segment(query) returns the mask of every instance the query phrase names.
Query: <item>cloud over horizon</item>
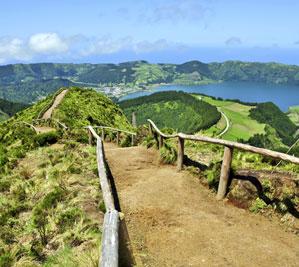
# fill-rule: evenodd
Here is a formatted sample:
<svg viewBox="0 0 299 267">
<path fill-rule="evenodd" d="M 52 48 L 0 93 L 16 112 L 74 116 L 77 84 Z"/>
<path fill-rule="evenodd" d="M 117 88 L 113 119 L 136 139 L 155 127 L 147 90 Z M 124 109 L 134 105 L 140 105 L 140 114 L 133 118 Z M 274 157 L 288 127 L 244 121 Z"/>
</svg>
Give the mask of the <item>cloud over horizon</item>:
<svg viewBox="0 0 299 267">
<path fill-rule="evenodd" d="M 164 51 L 168 49 L 176 49 L 178 50 L 186 46 L 184 44 L 176 43 L 171 43 L 164 39 L 160 39 L 153 41 L 144 40 L 140 41 L 136 41 L 133 37 L 129 36 L 121 38 L 115 39 L 109 36 L 87 37 L 83 35 L 63 36 L 53 32 L 46 33 L 37 33 L 30 36 L 26 39 L 22 39 L 14 37 L 0 37 L 0 64 L 13 61 L 24 62 L 30 61 L 41 58 L 48 60 L 78 59 L 91 56 L 96 56 L 114 54 L 124 51 L 128 51 L 135 54 L 155 52 Z"/>
</svg>

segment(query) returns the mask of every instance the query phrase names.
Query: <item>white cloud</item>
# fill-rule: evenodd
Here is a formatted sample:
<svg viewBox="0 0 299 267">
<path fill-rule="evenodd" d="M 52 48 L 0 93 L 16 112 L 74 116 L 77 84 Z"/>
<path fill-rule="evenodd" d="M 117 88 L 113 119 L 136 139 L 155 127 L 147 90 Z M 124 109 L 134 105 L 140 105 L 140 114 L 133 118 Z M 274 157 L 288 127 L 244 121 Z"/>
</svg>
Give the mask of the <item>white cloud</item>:
<svg viewBox="0 0 299 267">
<path fill-rule="evenodd" d="M 171 49 L 171 50 L 175 49 L 180 50 L 183 45 L 169 42 L 165 39 L 161 39 L 152 41 L 144 40 L 136 41 L 131 36 L 115 39 L 110 36 L 91 37 L 87 37 L 83 35 L 76 35 L 64 37 L 59 36 L 57 33 L 37 33 L 26 39 L 2 37 L 0 37 L 0 64 L 19 62 L 32 62 L 65 60 L 84 58 L 90 56 L 97 56 L 113 54 L 121 52 L 131 52 L 136 54 L 147 53 Z"/>
<path fill-rule="evenodd" d="M 30 53 L 28 53 L 25 46 L 24 41 L 18 38 L 4 37 L 0 37 L 0 63 L 4 63 L 8 60 L 29 60 L 31 57 Z"/>
<path fill-rule="evenodd" d="M 211 10 L 211 8 L 206 4 L 210 1 L 200 0 L 174 0 L 172 1 L 165 1 L 164 4 L 162 0 L 160 4 L 160 2 L 152 8 L 147 8 L 141 12 L 140 17 L 139 15 L 140 20 L 149 23 L 159 23 L 163 21 L 167 22 L 176 23 L 182 21 L 196 21 L 204 19 Z"/>
<path fill-rule="evenodd" d="M 229 46 L 233 46 L 240 45 L 242 44 L 242 40 L 238 37 L 234 37 L 236 36 L 232 37 L 231 37 L 225 41 L 225 44 Z"/>
<path fill-rule="evenodd" d="M 67 42 L 60 37 L 57 33 L 37 33 L 39 34 L 32 35 L 29 40 L 29 46 L 32 51 L 39 53 L 47 54 L 52 53 L 60 53 L 68 51 L 68 46 Z"/>
</svg>

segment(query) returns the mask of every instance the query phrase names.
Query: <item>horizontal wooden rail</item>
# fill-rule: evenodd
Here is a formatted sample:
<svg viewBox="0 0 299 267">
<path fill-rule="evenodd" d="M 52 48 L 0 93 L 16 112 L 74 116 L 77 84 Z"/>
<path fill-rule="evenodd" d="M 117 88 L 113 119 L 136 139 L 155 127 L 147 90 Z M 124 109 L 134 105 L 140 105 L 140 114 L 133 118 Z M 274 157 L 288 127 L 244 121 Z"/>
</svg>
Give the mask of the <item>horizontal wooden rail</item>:
<svg viewBox="0 0 299 267">
<path fill-rule="evenodd" d="M 215 144 L 221 145 L 233 148 L 236 148 L 245 151 L 263 155 L 263 156 L 267 156 L 276 159 L 287 161 L 292 163 L 299 164 L 299 158 L 285 154 L 285 153 L 278 152 L 262 148 L 260 148 L 249 145 L 236 142 L 229 141 L 221 139 L 206 137 L 204 136 L 190 135 L 179 133 L 178 136 L 186 140 L 198 141 Z"/>
<path fill-rule="evenodd" d="M 223 199 L 225 196 L 228 189 L 228 183 L 231 167 L 233 156 L 233 149 L 238 149 L 240 150 L 258 154 L 276 159 L 282 160 L 296 164 L 299 164 L 299 158 L 282 153 L 262 148 L 255 147 L 250 145 L 240 143 L 221 139 L 197 135 L 190 135 L 182 133 L 171 135 L 167 135 L 161 132 L 154 122 L 148 119 L 151 134 L 153 134 L 153 128 L 159 136 L 157 139 L 160 149 L 163 144 L 163 138 L 178 138 L 178 152 L 177 167 L 179 171 L 183 168 L 184 150 L 184 144 L 185 140 L 197 141 L 204 142 L 212 144 L 221 145 L 225 147 L 224 152 L 221 170 L 219 185 L 217 195 L 217 199 Z"/>
<path fill-rule="evenodd" d="M 89 142 L 91 145 L 94 137 L 96 140 L 96 147 L 97 163 L 98 171 L 102 193 L 106 209 L 103 226 L 103 232 L 101 250 L 101 257 L 99 263 L 100 267 L 118 267 L 119 249 L 119 212 L 115 209 L 114 200 L 112 192 L 110 183 L 108 177 L 108 171 L 106 166 L 103 143 L 102 140 L 91 126 L 88 126 Z"/>
<path fill-rule="evenodd" d="M 150 123 L 150 127 L 151 129 L 149 130 L 152 130 L 152 128 L 161 136 L 165 138 L 175 138 L 179 136 L 177 134 L 169 135 L 165 134 L 162 132 L 160 130 L 155 124 L 152 120 L 148 119 L 147 121 Z"/>
<path fill-rule="evenodd" d="M 105 130 L 112 131 L 112 132 L 116 132 L 116 142 L 118 146 L 120 142 L 120 133 L 124 133 L 128 135 L 131 135 L 131 145 L 134 146 L 135 142 L 135 136 L 137 135 L 136 133 L 111 127 L 107 126 L 91 126 L 92 128 L 97 129 L 101 129 L 101 138 L 104 142 L 105 136 Z M 91 127 L 89 126 L 85 127 L 83 128 L 86 128 Z"/>
<path fill-rule="evenodd" d="M 136 133 L 127 131 L 125 130 L 123 130 L 111 127 L 105 126 L 91 126 L 94 128 L 98 128 L 105 129 L 117 132 L 121 132 L 131 135 L 137 135 Z"/>
<path fill-rule="evenodd" d="M 39 122 L 44 123 L 42 122 L 47 123 L 51 124 L 50 123 L 52 122 L 57 124 L 57 125 L 65 130 L 69 129 L 68 128 L 65 124 L 56 119 L 48 118 L 50 119 L 36 119 L 31 122 L 36 123 L 41 123 Z"/>
<path fill-rule="evenodd" d="M 28 122 L 21 121 L 19 122 L 14 123 L 14 125 L 19 124 L 23 124 L 31 128 L 37 133 L 38 132 L 36 128 L 33 124 L 28 123 Z"/>
</svg>

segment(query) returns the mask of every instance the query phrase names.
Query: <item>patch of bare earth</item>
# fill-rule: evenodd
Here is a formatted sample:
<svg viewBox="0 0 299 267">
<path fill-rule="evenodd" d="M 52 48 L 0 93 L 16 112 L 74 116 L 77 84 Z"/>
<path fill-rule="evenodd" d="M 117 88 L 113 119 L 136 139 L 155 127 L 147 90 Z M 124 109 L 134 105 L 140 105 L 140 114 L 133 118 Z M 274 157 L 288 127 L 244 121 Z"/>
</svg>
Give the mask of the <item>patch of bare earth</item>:
<svg viewBox="0 0 299 267">
<path fill-rule="evenodd" d="M 202 185 L 197 178 L 185 171 L 177 172 L 175 166 L 159 165 L 158 152 L 141 147 L 116 149 L 112 144 L 105 144 L 106 156 L 116 183 L 122 209 L 125 215 L 129 233 L 135 255 L 141 262 L 142 266 L 297 266 L 299 259 L 299 237 L 283 230 L 279 225 L 260 215 L 256 215 L 230 205 L 215 200 L 215 195 Z"/>
</svg>

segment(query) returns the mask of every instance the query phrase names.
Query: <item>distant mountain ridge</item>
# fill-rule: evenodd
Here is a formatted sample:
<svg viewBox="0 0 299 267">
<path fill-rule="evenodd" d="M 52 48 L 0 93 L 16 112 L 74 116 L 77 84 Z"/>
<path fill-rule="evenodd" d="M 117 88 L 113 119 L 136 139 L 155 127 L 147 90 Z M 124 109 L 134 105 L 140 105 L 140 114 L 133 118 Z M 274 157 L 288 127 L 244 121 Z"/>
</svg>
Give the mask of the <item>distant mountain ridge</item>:
<svg viewBox="0 0 299 267">
<path fill-rule="evenodd" d="M 299 66 L 274 63 L 258 63 L 252 62 L 230 61 L 222 63 L 211 63 L 207 64 L 199 61 L 192 61 L 181 64 L 151 64 L 145 61 L 133 61 L 116 64 L 60 64 L 52 63 L 18 64 L 0 66 L 0 98 L 21 102 L 31 103 L 55 91 L 59 88 L 65 86 L 73 86 L 78 85 L 88 87 L 95 87 L 101 85 L 108 85 L 125 84 L 123 85 L 142 87 L 150 85 L 163 83 L 186 84 L 198 84 L 207 83 L 215 81 L 249 81 L 280 84 L 286 84 L 299 85 Z"/>
</svg>

